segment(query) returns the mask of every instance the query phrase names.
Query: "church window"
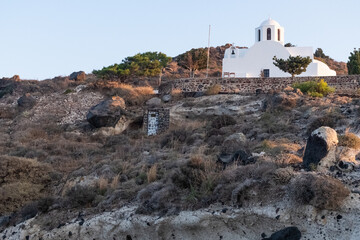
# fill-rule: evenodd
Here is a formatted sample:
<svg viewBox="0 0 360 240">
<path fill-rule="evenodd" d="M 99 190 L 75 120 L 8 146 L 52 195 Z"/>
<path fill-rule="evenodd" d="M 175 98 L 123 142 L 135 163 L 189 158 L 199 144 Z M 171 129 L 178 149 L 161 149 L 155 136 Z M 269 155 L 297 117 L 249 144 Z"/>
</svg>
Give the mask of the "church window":
<svg viewBox="0 0 360 240">
<path fill-rule="evenodd" d="M 269 69 L 264 69 L 263 71 L 265 79 L 266 78 L 270 77 L 270 70 Z"/>
<path fill-rule="evenodd" d="M 258 41 L 261 41 L 261 32 L 259 28 L 258 33 Z"/>
<path fill-rule="evenodd" d="M 278 41 L 280 41 L 280 29 L 278 29 Z"/>
<path fill-rule="evenodd" d="M 267 30 L 267 40 L 271 40 L 271 30 L 269 27 Z"/>
<path fill-rule="evenodd" d="M 234 48 L 231 53 L 233 56 L 235 53 Z"/>
</svg>

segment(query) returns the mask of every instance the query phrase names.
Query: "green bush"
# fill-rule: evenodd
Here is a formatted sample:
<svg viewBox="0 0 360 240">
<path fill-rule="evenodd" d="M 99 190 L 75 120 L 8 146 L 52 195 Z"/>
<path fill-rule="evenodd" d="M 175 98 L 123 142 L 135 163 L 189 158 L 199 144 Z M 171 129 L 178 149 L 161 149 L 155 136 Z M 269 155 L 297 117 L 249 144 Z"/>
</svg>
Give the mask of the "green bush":
<svg viewBox="0 0 360 240">
<path fill-rule="evenodd" d="M 335 88 L 331 87 L 328 86 L 327 82 L 324 81 L 324 79 L 319 80 L 321 81 L 309 81 L 298 83 L 293 84 L 293 87 L 299 89 L 304 93 L 306 93 L 310 96 L 315 97 L 322 97 L 334 92 L 335 90 Z"/>
<path fill-rule="evenodd" d="M 68 89 L 64 91 L 63 94 L 66 94 L 64 95 L 69 94 L 74 92 L 74 91 L 70 89 Z"/>
<path fill-rule="evenodd" d="M 356 149 L 360 149 L 360 138 L 354 134 L 352 133 L 347 133 L 344 135 L 339 136 L 339 145 L 342 146 L 343 146 Z"/>
</svg>

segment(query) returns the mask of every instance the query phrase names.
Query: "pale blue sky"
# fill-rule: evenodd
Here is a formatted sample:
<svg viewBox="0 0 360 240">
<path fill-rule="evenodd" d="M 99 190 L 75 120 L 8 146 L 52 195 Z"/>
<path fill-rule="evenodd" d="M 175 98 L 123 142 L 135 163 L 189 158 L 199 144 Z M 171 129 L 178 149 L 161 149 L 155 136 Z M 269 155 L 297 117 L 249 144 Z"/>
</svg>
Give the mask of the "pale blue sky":
<svg viewBox="0 0 360 240">
<path fill-rule="evenodd" d="M 211 47 L 233 42 L 240 46 L 252 46 L 254 42 L 254 29 L 270 16 L 281 24 L 285 29 L 285 42 L 290 42 L 298 46 L 321 47 L 325 53 L 337 60 L 346 61 L 354 47 L 360 47 L 359 12 L 360 0 L 277 0 L 269 1 L 257 0 L 207 0 L 182 0 L 174 2 L 167 0 L 20 0 L 0 0 L 0 77 L 10 77 L 17 74 L 23 79 L 42 79 L 69 74 L 74 71 L 83 70 L 87 72 L 115 63 L 119 63 L 124 57 L 147 51 L 161 51 L 173 57 L 189 49 L 207 46 L 208 24 L 212 26 Z"/>
</svg>

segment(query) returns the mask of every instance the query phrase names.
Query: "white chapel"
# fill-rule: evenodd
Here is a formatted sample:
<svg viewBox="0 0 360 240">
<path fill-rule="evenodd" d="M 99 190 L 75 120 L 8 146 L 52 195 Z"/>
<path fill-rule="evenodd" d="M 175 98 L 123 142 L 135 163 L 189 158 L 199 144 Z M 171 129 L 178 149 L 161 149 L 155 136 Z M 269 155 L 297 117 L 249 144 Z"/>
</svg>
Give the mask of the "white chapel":
<svg viewBox="0 0 360 240">
<path fill-rule="evenodd" d="M 286 59 L 290 56 L 300 56 L 305 57 L 309 56 L 312 60 L 306 71 L 298 76 L 336 76 L 336 72 L 330 69 L 327 65 L 320 61 L 314 59 L 312 47 L 284 47 L 284 29 L 277 21 L 270 19 L 263 21 L 260 26 L 255 29 L 255 44 L 248 49 L 238 48 L 233 45 L 230 48 L 226 49 L 223 61 L 222 74 L 223 77 L 291 77 L 291 75 L 282 71 L 272 63 L 274 55 L 278 58 Z"/>
</svg>

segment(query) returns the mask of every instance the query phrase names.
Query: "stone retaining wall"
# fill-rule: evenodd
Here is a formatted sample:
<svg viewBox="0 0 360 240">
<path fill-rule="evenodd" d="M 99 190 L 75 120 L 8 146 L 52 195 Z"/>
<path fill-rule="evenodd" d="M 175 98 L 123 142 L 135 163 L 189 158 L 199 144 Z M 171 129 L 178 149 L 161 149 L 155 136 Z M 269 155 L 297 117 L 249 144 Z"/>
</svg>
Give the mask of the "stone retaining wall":
<svg viewBox="0 0 360 240">
<path fill-rule="evenodd" d="M 296 82 L 302 82 L 317 79 L 323 79 L 331 86 L 336 88 L 336 92 L 340 93 L 345 92 L 349 93 L 354 92 L 360 87 L 360 75 L 348 75 L 346 76 L 313 77 L 277 78 L 204 78 L 182 79 L 175 80 L 173 84 L 173 88 L 180 89 L 184 92 L 203 92 L 210 86 L 217 84 L 221 85 L 221 92 L 226 93 L 247 93 L 268 92 L 271 90 L 280 90 Z"/>
</svg>

